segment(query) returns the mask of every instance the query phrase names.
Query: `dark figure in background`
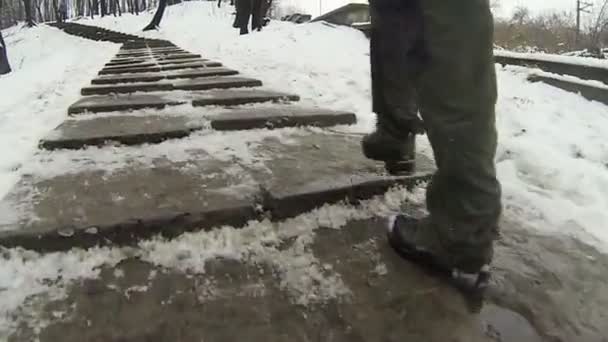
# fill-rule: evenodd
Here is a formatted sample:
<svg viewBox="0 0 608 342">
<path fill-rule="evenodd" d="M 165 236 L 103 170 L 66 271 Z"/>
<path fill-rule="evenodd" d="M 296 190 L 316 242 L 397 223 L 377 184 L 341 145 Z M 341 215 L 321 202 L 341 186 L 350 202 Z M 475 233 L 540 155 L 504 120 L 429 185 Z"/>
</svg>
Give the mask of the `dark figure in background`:
<svg viewBox="0 0 608 342">
<path fill-rule="evenodd" d="M 61 18 L 61 21 L 62 23 L 66 21 L 68 17 L 67 12 L 67 5 L 66 1 L 61 1 L 60 3 L 59 10 Z"/>
<path fill-rule="evenodd" d="M 250 20 L 252 8 L 252 0 L 236 0 L 236 19 L 235 21 L 236 25 L 240 30 L 240 35 L 249 34 L 248 25 Z"/>
<path fill-rule="evenodd" d="M 236 17 L 232 27 L 240 28 L 240 35 L 249 34 L 248 26 L 251 18 L 251 29 L 260 31 L 264 25 L 264 19 L 265 11 L 267 11 L 268 7 L 263 5 L 266 0 L 236 0 Z"/>
<path fill-rule="evenodd" d="M 435 0 L 369 0 L 372 21 L 371 50 L 373 110 L 377 115 L 377 130 L 363 139 L 363 152 L 368 158 L 386 162 L 388 171 L 410 171 L 414 166 L 416 134 L 426 131 L 433 149 L 437 170 L 427 189 L 428 216 L 420 219 L 403 215 L 392 218 L 389 223 L 389 243 L 403 257 L 432 266 L 449 274 L 470 274 L 477 288 L 486 288 L 489 276 L 489 265 L 493 257 L 493 244 L 498 236 L 498 223 L 501 212 L 501 188 L 496 176 L 494 159 L 497 146 L 497 134 L 495 124 L 495 108 L 497 93 L 495 70 L 493 59 L 493 20 L 488 0 L 463 0 L 457 1 Z"/>
<path fill-rule="evenodd" d="M 254 30 L 260 31 L 262 30 L 263 24 L 264 13 L 262 13 L 263 5 L 262 7 L 263 1 L 264 0 L 252 0 L 252 31 L 256 31 Z"/>
<path fill-rule="evenodd" d="M 7 54 L 7 50 L 2 34 L 1 30 L 0 33 L 0 75 L 7 74 L 11 72 L 11 69 Z"/>
</svg>

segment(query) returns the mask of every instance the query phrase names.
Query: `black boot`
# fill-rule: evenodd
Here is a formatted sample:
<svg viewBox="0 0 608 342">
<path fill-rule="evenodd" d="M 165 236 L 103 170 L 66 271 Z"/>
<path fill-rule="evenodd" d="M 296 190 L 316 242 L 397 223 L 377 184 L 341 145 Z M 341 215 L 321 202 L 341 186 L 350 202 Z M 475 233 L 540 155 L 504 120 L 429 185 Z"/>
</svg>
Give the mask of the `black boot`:
<svg viewBox="0 0 608 342">
<path fill-rule="evenodd" d="M 415 168 L 415 133 L 399 134 L 379 117 L 376 131 L 364 137 L 362 141 L 362 146 L 363 154 L 369 159 L 385 162 L 387 171 L 392 174 L 397 175 L 409 174 L 414 172 Z"/>
<path fill-rule="evenodd" d="M 400 256 L 416 263 L 430 267 L 448 277 L 462 289 L 469 291 L 482 291 L 487 288 L 490 278 L 490 264 L 493 254 L 492 244 L 486 246 L 462 250 L 457 253 L 447 248 L 442 242 L 437 228 L 432 226 L 431 218 L 418 219 L 402 215 L 390 219 L 388 225 L 388 239 L 391 246 Z"/>
</svg>

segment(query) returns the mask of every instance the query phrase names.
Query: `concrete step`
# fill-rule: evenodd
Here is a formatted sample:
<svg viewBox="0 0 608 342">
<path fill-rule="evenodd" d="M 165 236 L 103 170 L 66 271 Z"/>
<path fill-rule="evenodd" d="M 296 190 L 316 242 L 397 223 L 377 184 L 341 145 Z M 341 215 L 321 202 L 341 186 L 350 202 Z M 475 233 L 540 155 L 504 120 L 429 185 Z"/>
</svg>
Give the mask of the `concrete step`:
<svg viewBox="0 0 608 342">
<path fill-rule="evenodd" d="M 207 92 L 202 92 L 193 97 L 192 102 L 192 106 L 229 106 L 249 104 L 253 103 L 276 102 L 274 103 L 280 102 L 299 101 L 300 97 L 295 95 L 262 90 L 230 90 L 214 90 Z"/>
<path fill-rule="evenodd" d="M 220 62 L 206 61 L 204 62 L 184 63 L 172 64 L 156 65 L 144 67 L 139 67 L 137 66 L 121 68 L 112 67 L 103 69 L 97 74 L 101 75 L 121 74 L 136 73 L 144 73 L 165 71 L 185 69 L 207 68 L 212 67 L 219 67 L 223 65 Z"/>
<path fill-rule="evenodd" d="M 235 77 L 210 77 L 203 78 L 180 80 L 167 80 L 159 82 L 131 83 L 121 84 L 101 85 L 86 87 L 81 90 L 82 95 L 101 95 L 115 93 L 150 92 L 157 91 L 180 90 L 203 90 L 248 87 L 255 87 L 262 86 L 262 82 L 251 78 Z"/>
<path fill-rule="evenodd" d="M 279 105 L 275 106 L 258 106 L 250 108 L 234 109 L 229 109 L 213 115 L 207 115 L 203 112 L 198 116 L 180 116 L 172 115 L 168 116 L 152 115 L 141 116 L 121 115 L 104 116 L 84 119 L 68 119 L 58 127 L 48 136 L 40 142 L 40 147 L 47 150 L 64 149 L 78 149 L 90 146 L 102 146 L 108 144 L 139 145 L 144 144 L 155 144 L 166 140 L 185 137 L 196 131 L 211 128 L 224 131 L 246 130 L 262 128 L 276 129 L 287 127 L 328 127 L 338 125 L 348 125 L 356 123 L 356 116 L 352 113 L 315 108 L 310 108 L 288 105 Z"/>
<path fill-rule="evenodd" d="M 123 74 L 117 74 L 100 77 L 92 80 L 92 84 L 114 84 L 121 83 L 144 82 L 154 82 L 166 79 L 185 79 L 205 77 L 222 76 L 237 75 L 238 71 L 221 67 L 210 67 L 208 68 L 190 69 L 178 70 L 166 72 Z"/>
<path fill-rule="evenodd" d="M 419 173 L 405 177 L 390 177 L 383 175 L 383 166 L 365 158 L 360 151 L 360 138 L 340 135 L 312 133 L 290 136 L 290 145 L 270 136 L 257 144 L 245 144 L 247 159 L 218 159 L 203 149 L 192 148 L 185 152 L 187 157 L 157 158 L 149 165 L 145 163 L 145 150 L 140 157 L 133 149 L 127 154 L 114 149 L 118 164 L 111 169 L 78 166 L 79 160 L 59 156 L 66 151 L 57 152 L 57 164 L 47 155 L 45 171 L 22 179 L 0 204 L 15 215 L 0 222 L 0 245 L 8 248 L 17 246 L 40 251 L 64 250 L 76 247 L 89 247 L 101 244 L 131 244 L 159 233 L 171 237 L 187 231 L 206 229 L 228 225 L 238 227 L 267 214 L 276 220 L 297 215 L 328 203 L 343 201 L 353 202 L 383 193 L 396 184 L 411 186 L 420 181 L 428 179 L 432 168 L 429 160 L 419 155 Z M 84 150 L 78 158 L 95 159 L 98 150 Z M 57 167 L 66 169 L 66 174 L 54 177 L 50 171 Z M 229 133 L 224 139 L 240 139 L 240 133 Z M 192 146 L 206 146 L 205 136 L 200 136 L 201 141 Z M 166 144 L 162 150 L 173 148 Z"/>
<path fill-rule="evenodd" d="M 170 93 L 138 94 L 100 95 L 84 97 L 69 107 L 68 112 L 71 115 L 85 113 L 91 113 L 134 110 L 148 108 L 155 108 L 160 109 L 165 107 L 190 103 L 195 106 L 226 105 L 240 105 L 253 103 L 291 101 L 298 101 L 299 97 L 295 95 L 259 89 L 246 90 L 234 89 L 222 89 L 202 92 L 193 92 L 187 97 L 175 97 Z"/>
</svg>

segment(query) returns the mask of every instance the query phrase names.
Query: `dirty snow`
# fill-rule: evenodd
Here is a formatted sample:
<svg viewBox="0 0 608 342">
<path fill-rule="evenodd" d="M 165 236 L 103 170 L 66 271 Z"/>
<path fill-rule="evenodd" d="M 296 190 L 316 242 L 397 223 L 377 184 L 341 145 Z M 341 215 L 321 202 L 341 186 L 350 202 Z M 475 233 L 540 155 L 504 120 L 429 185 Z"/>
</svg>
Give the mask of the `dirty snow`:
<svg viewBox="0 0 608 342">
<path fill-rule="evenodd" d="M 294 303 L 302 305 L 325 302 L 330 299 L 339 299 L 349 295 L 350 291 L 341 280 L 340 275 L 325 268 L 313 254 L 310 248 L 315 236 L 315 231 L 321 227 L 339 229 L 351 220 L 385 216 L 397 212 L 404 201 L 420 204 L 424 202 L 422 189 L 410 193 L 397 188 L 385 194 L 363 202 L 358 206 L 328 205 L 301 216 L 278 223 L 266 221 L 253 222 L 241 229 L 223 227 L 207 232 L 187 233 L 173 240 L 156 239 L 141 242 L 138 248 L 98 248 L 85 251 L 77 249 L 67 252 L 42 254 L 18 249 L 4 250 L 0 259 L 0 340 L 5 340 L 20 321 L 27 318 L 30 324 L 35 324 L 39 318 L 28 299 L 40 295 L 58 299 L 64 297 L 67 286 L 75 280 L 97 277 L 102 266 L 112 267 L 127 258 L 138 258 L 163 267 L 204 274 L 206 261 L 216 258 L 227 258 L 257 264 L 267 264 L 278 274 L 280 286 L 287 291 Z M 287 238 L 296 238 L 290 248 L 278 248 Z M 132 288 L 130 292 L 146 290 L 142 288 Z"/>
</svg>

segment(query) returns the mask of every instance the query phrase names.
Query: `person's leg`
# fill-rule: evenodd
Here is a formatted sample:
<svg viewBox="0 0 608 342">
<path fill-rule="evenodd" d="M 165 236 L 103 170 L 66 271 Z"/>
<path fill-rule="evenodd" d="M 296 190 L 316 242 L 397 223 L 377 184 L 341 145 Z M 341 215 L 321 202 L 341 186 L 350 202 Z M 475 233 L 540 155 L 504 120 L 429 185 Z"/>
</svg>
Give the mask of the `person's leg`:
<svg viewBox="0 0 608 342">
<path fill-rule="evenodd" d="M 252 30 L 261 30 L 262 26 L 262 19 L 261 14 L 262 8 L 262 0 L 253 0 L 252 7 Z"/>
<path fill-rule="evenodd" d="M 237 0 L 237 15 L 239 23 L 240 33 L 241 35 L 248 34 L 248 25 L 250 20 L 251 12 L 252 0 Z"/>
<path fill-rule="evenodd" d="M 438 169 L 427 190 L 427 206 L 431 216 L 421 221 L 397 218 L 397 244 L 431 253 L 438 263 L 448 268 L 454 268 L 473 273 L 492 260 L 493 241 L 498 237 L 498 222 L 501 211 L 501 188 L 496 176 L 494 159 L 497 145 L 497 135 L 495 124 L 496 80 L 493 58 L 493 21 L 488 0 L 463 0 L 458 2 L 439 0 L 425 0 L 421 2 L 423 13 L 425 47 L 428 53 L 428 63 L 420 78 L 419 89 L 421 113 L 434 153 Z"/>
<path fill-rule="evenodd" d="M 370 51 L 373 109 L 377 116 L 376 131 L 365 137 L 362 143 L 363 151 L 367 158 L 391 163 L 398 162 L 409 162 L 412 166 L 415 156 L 415 132 L 420 129 L 418 115 L 416 79 L 424 59 L 421 40 L 422 34 L 422 18 L 417 1 L 404 2 L 393 0 L 373 0 L 369 2 L 372 27 L 370 38 Z"/>
<path fill-rule="evenodd" d="M 239 28 L 240 26 L 240 14 L 238 1 L 240 0 L 236 0 L 235 7 L 235 19 L 233 23 L 233 27 L 235 28 Z"/>
</svg>

